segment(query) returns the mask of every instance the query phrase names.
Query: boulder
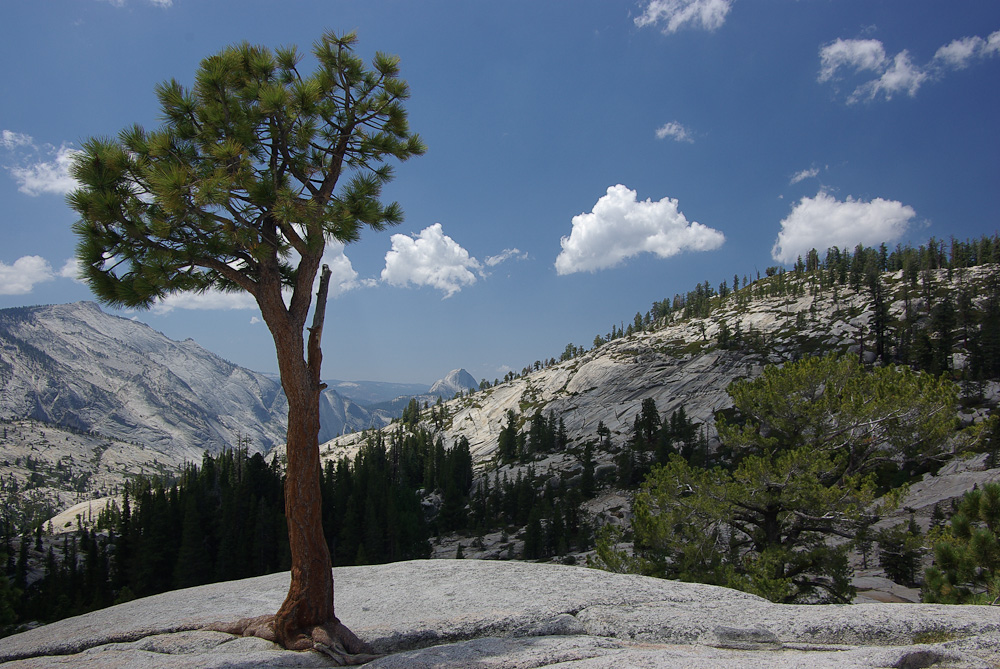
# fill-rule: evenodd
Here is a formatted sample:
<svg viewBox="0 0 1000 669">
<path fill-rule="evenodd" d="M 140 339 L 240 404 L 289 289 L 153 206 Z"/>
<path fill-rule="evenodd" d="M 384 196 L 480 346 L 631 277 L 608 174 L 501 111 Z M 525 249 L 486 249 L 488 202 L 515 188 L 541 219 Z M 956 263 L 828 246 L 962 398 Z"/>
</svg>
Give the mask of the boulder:
<svg viewBox="0 0 1000 669">
<path fill-rule="evenodd" d="M 347 624 L 384 656 L 368 665 L 374 669 L 437 667 L 533 668 L 572 662 L 581 667 L 922 667 L 940 664 L 955 667 L 990 667 L 1000 662 L 1000 607 L 915 604 L 869 604 L 826 606 L 794 606 L 774 604 L 756 596 L 719 587 L 547 564 L 467 560 L 431 560 L 335 569 L 337 611 Z M 328 667 L 329 659 L 315 651 L 289 652 L 267 642 L 201 630 L 211 622 L 265 614 L 277 610 L 288 586 L 288 573 L 176 591 L 130 602 L 0 639 L 0 660 L 5 668 L 142 666 L 154 669 L 233 667 Z"/>
</svg>

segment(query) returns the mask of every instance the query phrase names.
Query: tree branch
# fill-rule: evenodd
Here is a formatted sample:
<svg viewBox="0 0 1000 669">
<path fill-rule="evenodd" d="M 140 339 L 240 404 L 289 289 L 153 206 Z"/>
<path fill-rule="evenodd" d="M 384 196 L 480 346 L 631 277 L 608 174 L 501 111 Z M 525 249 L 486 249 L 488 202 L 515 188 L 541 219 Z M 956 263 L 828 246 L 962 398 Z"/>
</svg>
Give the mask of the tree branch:
<svg viewBox="0 0 1000 669">
<path fill-rule="evenodd" d="M 309 330 L 307 354 L 307 362 L 313 382 L 321 389 L 326 386 L 320 382 L 322 356 L 321 345 L 322 332 L 325 318 L 325 311 L 331 274 L 329 266 L 324 264 L 321 271 L 316 303 L 313 318 L 313 323 Z"/>
</svg>

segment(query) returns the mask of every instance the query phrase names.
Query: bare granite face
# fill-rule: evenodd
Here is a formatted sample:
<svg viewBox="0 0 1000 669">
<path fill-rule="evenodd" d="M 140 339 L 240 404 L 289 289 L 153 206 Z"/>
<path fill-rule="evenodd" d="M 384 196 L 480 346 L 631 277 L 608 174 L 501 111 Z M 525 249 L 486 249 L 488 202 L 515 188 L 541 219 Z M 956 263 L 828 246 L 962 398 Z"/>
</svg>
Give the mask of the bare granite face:
<svg viewBox="0 0 1000 669">
<path fill-rule="evenodd" d="M 1000 607 L 916 604 L 877 604 L 806 606 L 778 605 L 748 594 L 723 588 L 563 566 L 501 561 L 434 560 L 334 569 L 337 611 L 348 626 L 385 656 L 367 665 L 373 668 L 482 668 L 525 669 L 557 665 L 577 668 L 648 667 L 995 667 L 1000 661 Z M 287 652 L 268 642 L 200 630 L 208 623 L 270 613 L 279 607 L 288 586 L 288 573 L 182 590 L 130 602 L 0 640 L 2 667 L 143 667 L 154 668 L 329 667 L 330 659 L 316 652 Z"/>
<path fill-rule="evenodd" d="M 191 340 L 177 342 L 141 323 L 107 314 L 91 301 L 0 310 L 0 419 L 19 419 L 27 417 L 87 433 L 93 431 L 109 438 L 101 457 L 111 466 L 136 460 L 147 465 L 154 458 L 175 471 L 183 461 L 200 462 L 204 451 L 215 453 L 237 444 L 237 437 L 250 439 L 250 450 L 264 453 L 285 440 L 288 407 L 278 379 L 240 367 L 210 352 Z M 346 431 L 385 425 L 386 421 L 329 388 L 320 398 L 321 439 L 327 439 Z M 82 448 L 82 438 L 58 435 L 58 447 L 80 468 L 93 456 L 93 444 Z M 21 453 L 3 453 L 11 461 Z M 143 450 L 163 452 L 147 457 Z"/>
<path fill-rule="evenodd" d="M 733 406 L 726 389 L 734 380 L 757 377 L 768 364 L 780 364 L 797 358 L 803 351 L 822 350 L 859 353 L 858 332 L 870 331 L 873 310 L 867 289 L 858 292 L 845 285 L 836 291 L 808 292 L 799 297 L 756 295 L 746 304 L 731 299 L 715 309 L 709 317 L 683 319 L 661 328 L 613 340 L 570 359 L 445 403 L 448 416 L 440 433 L 447 446 L 465 437 L 477 465 L 493 458 L 509 410 L 528 420 L 536 411 L 562 419 L 571 444 L 594 438 L 599 423 L 605 424 L 616 442 L 629 433 L 644 399 L 653 398 L 662 416 L 683 407 L 688 418 L 703 426 L 710 446 L 716 438 L 715 413 Z M 729 350 L 716 346 L 723 322 L 732 331 L 767 338 L 766 353 Z M 321 445 L 321 457 L 325 460 L 351 459 L 366 439 L 363 433 L 344 434 Z M 932 272 L 938 285 L 982 282 L 993 268 L 986 266 L 949 277 L 946 269 Z M 898 318 L 906 306 L 901 291 L 893 289 L 888 310 Z M 536 463 L 536 470 L 564 471 L 578 459 Z M 994 405 L 1000 400 L 1000 384 L 990 382 L 983 386 L 987 404 Z M 983 419 L 984 408 L 962 415 L 965 422 Z M 902 272 L 884 277 L 891 288 L 902 280 Z M 963 355 L 954 356 L 956 370 L 965 364 Z M 594 455 L 598 464 L 609 462 L 602 452 Z"/>
</svg>

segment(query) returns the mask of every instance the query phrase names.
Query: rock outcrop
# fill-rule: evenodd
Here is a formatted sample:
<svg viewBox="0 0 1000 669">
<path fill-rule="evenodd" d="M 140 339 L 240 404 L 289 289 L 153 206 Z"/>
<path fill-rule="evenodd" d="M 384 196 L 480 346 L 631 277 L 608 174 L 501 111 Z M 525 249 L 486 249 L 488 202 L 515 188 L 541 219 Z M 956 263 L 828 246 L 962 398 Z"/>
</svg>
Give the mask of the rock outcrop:
<svg viewBox="0 0 1000 669">
<path fill-rule="evenodd" d="M 703 425 L 709 443 L 715 436 L 715 413 L 732 406 L 726 390 L 731 381 L 758 376 L 767 364 L 779 364 L 819 352 L 853 353 L 874 361 L 872 336 L 873 310 L 869 290 L 846 287 L 819 289 L 816 276 L 789 274 L 743 288 L 716 307 L 709 316 L 682 319 L 600 344 L 583 354 L 445 403 L 448 419 L 441 429 L 425 415 L 424 427 L 440 433 L 447 446 L 464 436 L 477 463 L 486 463 L 495 452 L 508 411 L 514 411 L 521 421 L 529 421 L 536 412 L 562 419 L 571 445 L 595 438 L 598 424 L 603 423 L 618 442 L 629 434 L 644 399 L 653 398 L 662 416 L 683 407 L 688 418 Z M 931 284 L 942 291 L 983 284 L 998 271 L 997 265 L 985 265 L 956 271 L 930 270 L 926 273 Z M 883 274 L 889 314 L 898 319 L 904 313 L 908 300 L 915 308 L 920 299 L 903 291 L 901 272 Z M 322 446 L 323 458 L 352 457 L 363 441 L 356 433 L 334 439 Z M 992 381 L 982 384 L 986 406 L 1000 402 L 1000 385 Z M 988 409 L 981 407 L 962 418 L 967 422 L 981 419 Z M 964 363 L 965 353 L 953 355 L 956 370 Z M 772 290 L 778 279 L 792 290 Z"/>
<path fill-rule="evenodd" d="M 592 668 L 633 667 L 994 667 L 1000 660 L 1000 607 L 913 604 L 875 604 L 816 606 L 777 605 L 752 595 L 723 588 L 561 566 L 498 561 L 440 560 L 335 569 L 337 612 L 352 629 L 386 656 L 367 665 L 373 669 L 482 667 L 524 669 L 557 665 Z M 154 669 L 233 667 L 328 667 L 328 659 L 316 652 L 291 653 L 259 639 L 242 639 L 200 629 L 215 621 L 272 613 L 280 605 L 288 585 L 287 572 L 241 581 L 216 584 L 151 596 L 0 640 L 0 662 L 11 669 L 34 667 L 96 668 L 138 666 Z"/>
</svg>

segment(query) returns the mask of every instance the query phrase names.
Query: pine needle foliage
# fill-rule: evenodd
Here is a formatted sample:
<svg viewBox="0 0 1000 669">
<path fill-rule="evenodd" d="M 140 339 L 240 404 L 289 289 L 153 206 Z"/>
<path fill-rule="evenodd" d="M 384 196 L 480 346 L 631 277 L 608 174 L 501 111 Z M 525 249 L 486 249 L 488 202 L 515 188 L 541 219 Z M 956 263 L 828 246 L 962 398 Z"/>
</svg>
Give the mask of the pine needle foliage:
<svg viewBox="0 0 1000 669">
<path fill-rule="evenodd" d="M 377 53 L 369 70 L 353 51 L 357 36 L 325 33 L 312 49 L 318 68 L 310 75 L 300 72 L 302 57 L 295 47 L 271 49 L 242 42 L 203 60 L 191 88 L 173 79 L 155 86 L 164 125 L 152 131 L 133 124 L 114 138 L 88 138 L 71 171 L 82 186 L 68 196 L 69 205 L 82 217 L 74 226 L 85 277 L 99 298 L 115 306 L 148 307 L 171 292 L 243 289 L 256 297 L 266 287 L 272 272 L 290 289 L 307 279 L 310 288 L 326 241 L 355 242 L 364 227 L 379 230 L 402 221 L 402 211 L 397 203 L 382 204 L 380 194 L 393 173 L 387 159 L 405 160 L 426 150 L 417 135 L 410 133 L 403 104 L 410 94 L 394 56 Z"/>
<path fill-rule="evenodd" d="M 854 359 L 828 356 L 768 368 L 755 380 L 735 382 L 727 389 L 737 409 L 736 418 L 719 421 L 719 432 L 728 460 L 703 468 L 674 453 L 664 465 L 655 467 L 634 497 L 633 526 L 641 570 L 648 574 L 734 587 L 784 603 L 849 602 L 854 595 L 847 555 L 860 530 L 872 522 L 872 503 L 877 494 L 876 474 L 887 467 L 904 468 L 915 459 L 937 459 L 955 430 L 956 389 L 947 379 L 890 367 L 868 370 Z"/>
<path fill-rule="evenodd" d="M 923 600 L 927 602 L 962 604 L 990 604 L 1000 600 L 1000 483 L 993 482 L 967 492 L 960 502 L 947 527 L 934 529 L 930 537 L 933 543 L 934 564 L 926 570 Z"/>
</svg>

